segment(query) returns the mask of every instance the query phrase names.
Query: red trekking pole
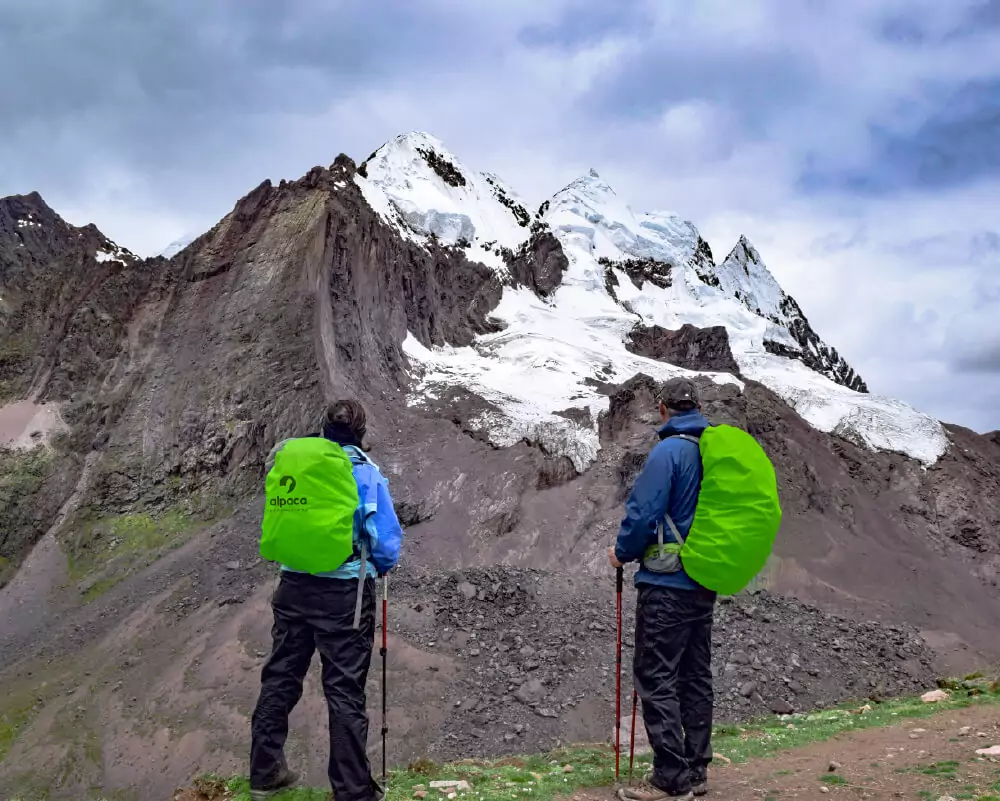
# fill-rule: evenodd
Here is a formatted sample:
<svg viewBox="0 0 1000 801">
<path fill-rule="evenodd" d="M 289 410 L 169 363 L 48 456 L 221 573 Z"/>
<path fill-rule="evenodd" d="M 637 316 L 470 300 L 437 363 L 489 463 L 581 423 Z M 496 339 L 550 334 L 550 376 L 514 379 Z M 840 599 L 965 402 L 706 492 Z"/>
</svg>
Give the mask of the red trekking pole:
<svg viewBox="0 0 1000 801">
<path fill-rule="evenodd" d="M 621 680 L 622 650 L 622 601 L 623 579 L 623 568 L 619 566 L 616 570 L 617 617 L 616 679 L 616 708 L 615 731 L 615 779 L 617 784 L 619 779 L 620 769 L 620 762 Z"/>
</svg>

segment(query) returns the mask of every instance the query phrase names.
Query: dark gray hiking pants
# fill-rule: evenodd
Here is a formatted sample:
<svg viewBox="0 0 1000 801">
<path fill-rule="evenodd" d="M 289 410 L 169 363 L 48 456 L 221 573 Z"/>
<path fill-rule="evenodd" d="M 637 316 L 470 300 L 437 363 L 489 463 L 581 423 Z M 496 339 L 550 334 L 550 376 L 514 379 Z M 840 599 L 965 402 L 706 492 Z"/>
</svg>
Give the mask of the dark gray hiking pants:
<svg viewBox="0 0 1000 801">
<path fill-rule="evenodd" d="M 711 666 L 712 625 L 716 595 L 706 590 L 687 590 L 640 584 L 638 591 L 634 671 L 636 687 L 642 706 L 643 717 L 649 741 L 654 753 L 653 784 L 672 794 L 682 794 L 690 790 L 692 782 L 702 781 L 712 757 L 711 738 L 714 699 Z"/>
<path fill-rule="evenodd" d="M 319 651 L 322 667 L 322 681 L 329 712 L 330 753 L 328 767 L 329 779 L 337 801 L 370 801 L 377 787 L 372 777 L 366 751 L 368 734 L 365 687 L 372 655 L 375 626 L 375 581 L 366 579 L 360 627 L 352 629 L 358 580 L 339 580 L 283 571 L 272 602 L 274 616 L 272 652 L 262 671 L 260 695 L 252 718 L 252 740 L 250 766 L 251 788 L 265 789 L 273 782 L 285 764 L 283 751 L 288 732 L 288 716 L 302 695 L 303 682 L 314 652 Z"/>
</svg>

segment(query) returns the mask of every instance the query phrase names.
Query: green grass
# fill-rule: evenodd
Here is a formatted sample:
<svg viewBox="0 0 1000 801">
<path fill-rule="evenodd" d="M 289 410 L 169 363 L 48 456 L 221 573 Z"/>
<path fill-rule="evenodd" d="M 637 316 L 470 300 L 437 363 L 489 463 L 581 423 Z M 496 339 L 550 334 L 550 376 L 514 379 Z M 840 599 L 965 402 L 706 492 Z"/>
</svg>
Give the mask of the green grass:
<svg viewBox="0 0 1000 801">
<path fill-rule="evenodd" d="M 514 801 L 520 799 L 547 801 L 582 788 L 614 785 L 614 748 L 604 744 L 574 746 L 546 754 L 489 761 L 469 760 L 447 765 L 438 765 L 428 760 L 417 760 L 405 769 L 390 771 L 388 801 L 407 801 L 420 786 L 428 790 L 426 801 L 439 801 L 443 796 L 429 786 L 429 781 L 464 779 L 472 785 L 473 792 L 464 797 L 486 801 Z M 855 705 L 779 719 L 772 717 L 744 726 L 722 725 L 716 727 L 713 740 L 714 751 L 735 763 L 766 757 L 853 731 L 894 725 L 904 720 L 925 718 L 936 714 L 979 705 L 1000 704 L 1000 696 L 986 694 L 969 698 L 955 698 L 936 704 L 923 704 L 918 697 L 888 701 L 859 714 Z M 243 776 L 226 780 L 205 776 L 201 781 L 217 789 L 219 799 L 230 801 L 249 801 L 249 783 Z M 296 788 L 274 797 L 279 801 L 310 801 L 327 798 L 328 790 Z M 640 779 L 650 765 L 648 756 L 636 758 L 634 775 Z M 935 764 L 935 776 L 953 777 L 954 763 Z M 838 786 L 847 782 L 837 774 L 830 773 L 819 777 L 824 784 Z M 627 748 L 625 744 L 622 762 L 622 779 L 627 775 Z M 565 765 L 571 766 L 572 771 L 564 772 Z"/>
<path fill-rule="evenodd" d="M 32 507 L 35 497 L 49 473 L 52 455 L 44 446 L 38 446 L 28 451 L 10 451 L 0 450 L 0 510 L 4 511 L 0 523 L 0 542 L 6 553 L 0 553 L 0 587 L 12 578 L 16 570 L 15 562 L 23 556 L 38 537 L 32 515 Z"/>
<path fill-rule="evenodd" d="M 0 764 L 4 759 L 16 740 L 21 730 L 29 724 L 34 716 L 36 709 L 35 701 L 20 701 L 0 709 Z"/>
<path fill-rule="evenodd" d="M 994 794 L 1000 789 L 1000 782 L 983 776 L 984 764 L 977 759 L 970 756 L 965 763 L 954 761 L 944 761 L 923 765 L 919 765 L 897 768 L 894 772 L 898 774 L 917 774 L 926 777 L 927 786 L 917 792 L 917 797 L 931 800 L 943 797 L 952 797 L 961 801 L 1000 801 L 1000 797 Z M 1000 770 L 991 772 L 992 777 L 1000 775 Z M 984 787 L 984 783 L 990 786 Z"/>
<path fill-rule="evenodd" d="M 136 513 L 87 517 L 79 525 L 69 545 L 70 579 L 81 583 L 82 598 L 87 602 L 93 601 L 120 582 L 129 572 L 152 562 L 165 551 L 182 543 L 190 533 L 208 523 L 181 509 L 173 508 L 160 514 Z"/>
</svg>

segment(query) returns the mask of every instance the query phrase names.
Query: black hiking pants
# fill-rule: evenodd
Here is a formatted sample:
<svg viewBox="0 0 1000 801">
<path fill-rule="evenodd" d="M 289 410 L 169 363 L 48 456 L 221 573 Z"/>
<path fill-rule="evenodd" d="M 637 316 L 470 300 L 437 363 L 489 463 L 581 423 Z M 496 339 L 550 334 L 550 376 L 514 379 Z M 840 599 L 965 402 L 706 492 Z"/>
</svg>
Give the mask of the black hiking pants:
<svg viewBox="0 0 1000 801">
<path fill-rule="evenodd" d="M 372 655 L 375 626 L 375 582 L 369 578 L 365 583 L 360 628 L 352 629 L 358 580 L 340 580 L 284 571 L 272 601 L 274 615 L 272 652 L 262 671 L 260 695 L 252 718 L 252 740 L 250 764 L 251 789 L 266 789 L 285 767 L 284 746 L 288 733 L 289 715 L 303 693 L 303 682 L 315 649 L 319 652 L 322 668 L 322 681 L 329 712 L 330 747 L 328 776 L 337 801 L 370 801 L 378 787 L 372 778 L 367 754 L 368 726 L 365 688 Z"/>
<path fill-rule="evenodd" d="M 711 739 L 714 700 L 711 667 L 712 626 L 716 594 L 706 590 L 688 590 L 641 584 L 638 589 L 634 669 L 636 689 L 641 700 L 643 717 L 654 758 L 652 782 L 659 788 L 673 794 L 682 794 L 690 790 L 693 782 L 703 781 L 712 758 Z"/>
</svg>

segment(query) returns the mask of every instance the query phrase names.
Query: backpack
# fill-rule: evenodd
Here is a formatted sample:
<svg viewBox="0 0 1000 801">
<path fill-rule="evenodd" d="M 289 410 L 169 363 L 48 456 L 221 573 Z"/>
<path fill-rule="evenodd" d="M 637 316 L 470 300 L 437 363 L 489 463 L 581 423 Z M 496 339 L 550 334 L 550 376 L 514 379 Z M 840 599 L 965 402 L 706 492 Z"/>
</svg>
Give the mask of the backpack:
<svg viewBox="0 0 1000 801">
<path fill-rule="evenodd" d="M 677 542 L 664 545 L 662 525 L 658 527 L 658 542 L 649 549 L 660 554 L 655 561 L 678 562 L 690 577 L 701 585 L 722 595 L 733 595 L 743 590 L 763 568 L 771 552 L 782 517 L 775 472 L 770 459 L 750 434 L 734 426 L 716 425 L 705 429 L 701 436 L 674 435 L 698 445 L 703 467 L 703 476 L 692 525 L 685 541 L 668 515 L 665 520 Z"/>
<path fill-rule="evenodd" d="M 355 552 L 355 514 L 360 500 L 353 472 L 353 461 L 340 445 L 322 437 L 303 437 L 286 440 L 276 448 L 273 465 L 267 473 L 265 484 L 266 500 L 259 553 L 265 560 L 278 562 L 295 571 L 313 574 L 333 571 L 342 566 Z"/>
</svg>

